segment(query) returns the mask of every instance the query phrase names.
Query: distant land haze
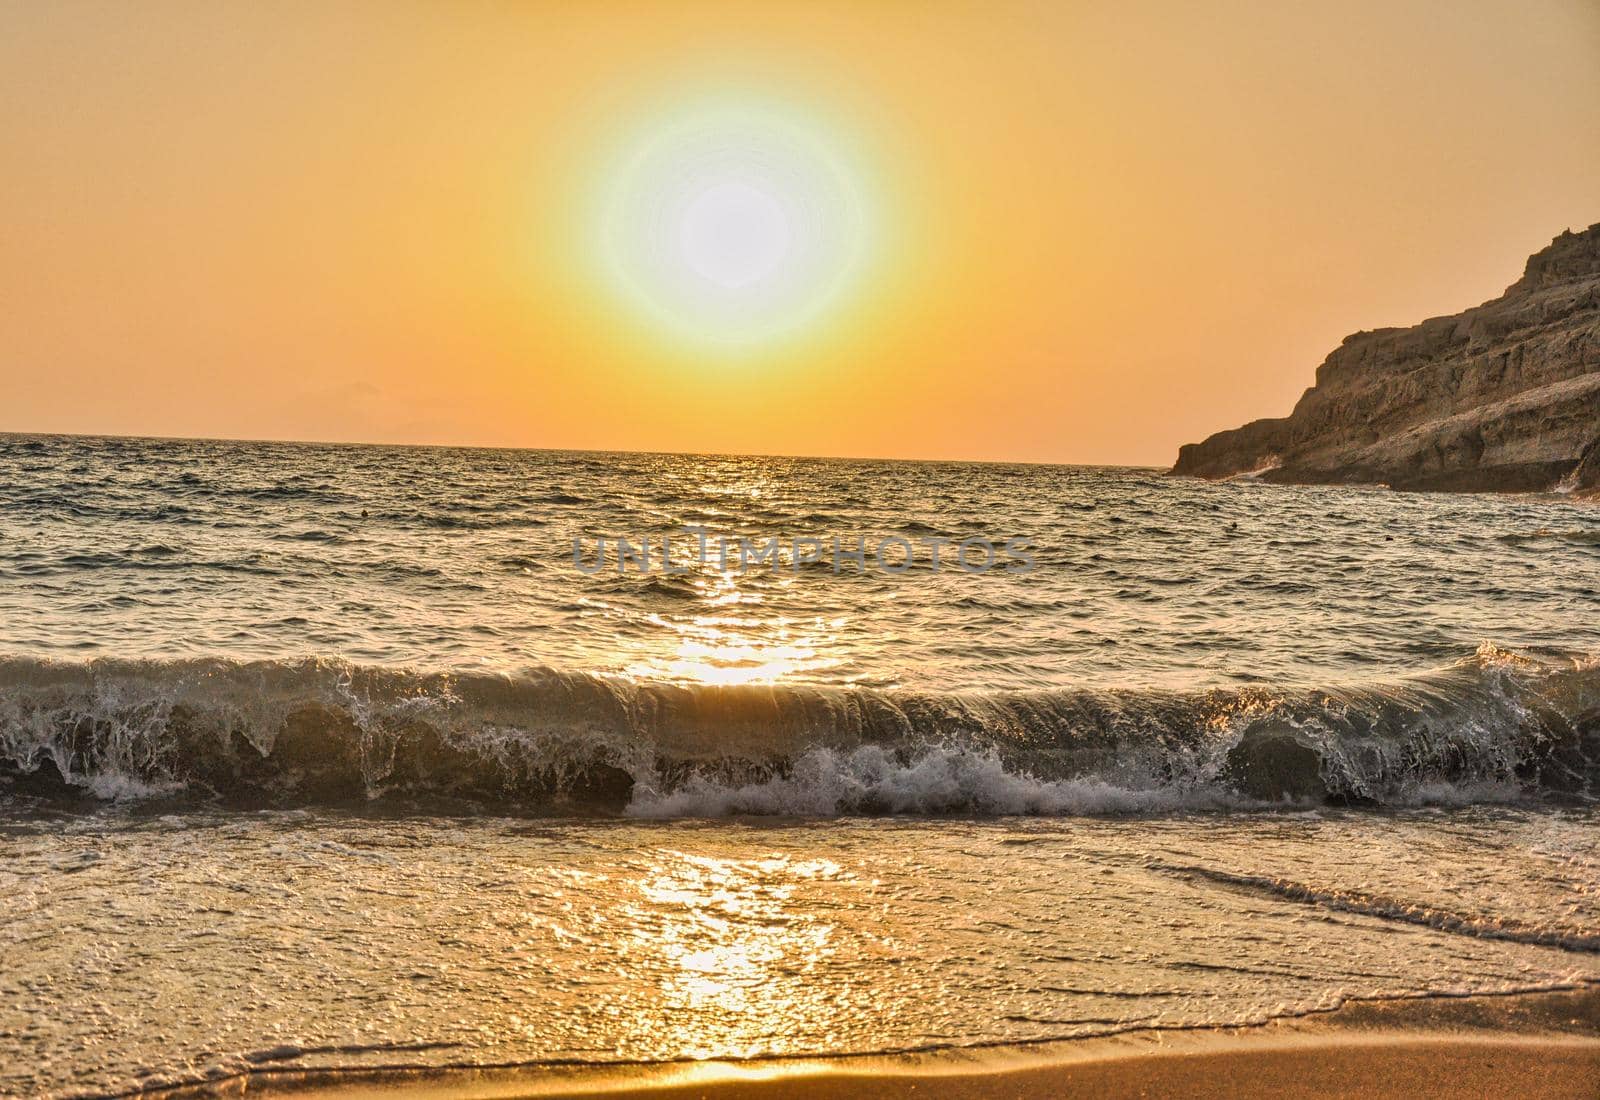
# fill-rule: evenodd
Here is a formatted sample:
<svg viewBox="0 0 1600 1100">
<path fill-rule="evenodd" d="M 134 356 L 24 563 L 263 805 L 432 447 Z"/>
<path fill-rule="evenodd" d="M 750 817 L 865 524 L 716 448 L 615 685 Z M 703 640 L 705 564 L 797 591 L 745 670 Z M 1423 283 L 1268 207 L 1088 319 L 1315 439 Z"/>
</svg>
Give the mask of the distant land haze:
<svg viewBox="0 0 1600 1100">
<path fill-rule="evenodd" d="M 158 1 L 133 7 L 10 4 L 0 9 L 0 210 L 0 430 L 737 453 L 928 457 L 1167 465 L 1180 442 L 1291 407 L 1315 365 L 1344 333 L 1444 314 L 1497 295 L 1520 262 L 1559 229 L 1600 219 L 1600 8 L 1589 0 L 1437 4 L 1364 0 L 1336 7 L 1156 2 L 1125 11 L 1084 3 L 927 4 L 912 21 L 892 7 L 814 3 L 447 7 L 408 2 L 281 8 Z M 758 110 L 772 125 L 705 121 L 733 108 Z"/>
</svg>

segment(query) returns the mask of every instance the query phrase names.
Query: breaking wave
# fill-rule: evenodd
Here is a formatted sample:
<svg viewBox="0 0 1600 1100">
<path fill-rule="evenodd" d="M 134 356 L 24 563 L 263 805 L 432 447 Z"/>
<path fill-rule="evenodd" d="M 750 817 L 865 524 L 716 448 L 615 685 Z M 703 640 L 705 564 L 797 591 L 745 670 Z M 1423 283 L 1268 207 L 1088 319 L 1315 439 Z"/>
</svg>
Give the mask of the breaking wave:
<svg viewBox="0 0 1600 1100">
<path fill-rule="evenodd" d="M 1486 647 L 1449 667 L 1399 679 L 1326 688 L 1254 687 L 1186 693 L 1150 690 L 1063 690 L 951 693 L 796 685 L 719 686 L 660 683 L 539 668 L 516 674 L 417 671 L 313 658 L 295 661 L 0 658 L 0 794 L 69 799 L 171 798 L 255 805 L 303 805 L 381 800 L 411 805 L 655 816 L 902 814 L 1101 814 L 1291 803 L 1406 804 L 1600 795 L 1600 664 L 1590 657 L 1550 661 Z"/>
</svg>

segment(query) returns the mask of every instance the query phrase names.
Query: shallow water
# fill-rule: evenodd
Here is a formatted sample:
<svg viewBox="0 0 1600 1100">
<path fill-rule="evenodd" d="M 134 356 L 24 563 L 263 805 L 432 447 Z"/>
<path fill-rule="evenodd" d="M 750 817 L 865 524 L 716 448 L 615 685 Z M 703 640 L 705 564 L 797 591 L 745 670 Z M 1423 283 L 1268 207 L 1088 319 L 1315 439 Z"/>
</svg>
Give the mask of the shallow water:
<svg viewBox="0 0 1600 1100">
<path fill-rule="evenodd" d="M 1428 496 L 1169 479 L 1149 470 L 0 437 L 0 1095 L 97 1095 L 275 1067 L 472 1064 L 831 1054 L 1068 1038 L 1139 1028 L 1244 1023 L 1329 1008 L 1353 998 L 1551 989 L 1600 980 L 1600 511 L 1561 497 Z M 905 573 L 810 565 L 736 573 L 584 572 L 598 536 L 657 540 L 688 525 L 737 538 L 1028 538 L 1033 571 L 931 569 L 924 543 Z"/>
<path fill-rule="evenodd" d="M 279 813 L 142 817 L 113 814 L 6 826 L 0 940 L 0 1094 L 106 1092 L 273 1066 L 428 1066 L 554 1061 L 600 1062 L 879 1051 L 1079 1037 L 1139 1028 L 1251 1022 L 1335 1007 L 1345 999 L 1563 988 L 1600 979 L 1594 812 L 1483 808 L 1376 816 L 1338 811 L 1134 819 L 629 824 Z"/>
</svg>

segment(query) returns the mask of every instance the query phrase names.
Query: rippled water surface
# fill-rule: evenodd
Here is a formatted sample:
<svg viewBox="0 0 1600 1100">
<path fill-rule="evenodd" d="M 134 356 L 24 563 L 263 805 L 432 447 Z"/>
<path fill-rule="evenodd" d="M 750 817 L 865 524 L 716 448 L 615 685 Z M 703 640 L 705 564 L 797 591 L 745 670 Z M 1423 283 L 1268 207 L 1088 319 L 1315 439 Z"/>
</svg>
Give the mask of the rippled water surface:
<svg viewBox="0 0 1600 1100">
<path fill-rule="evenodd" d="M 0 651 L 58 655 L 296 657 L 310 654 L 421 667 L 559 668 L 721 684 L 746 680 L 964 689 L 1161 685 L 1171 688 L 1393 674 L 1458 659 L 1481 644 L 1600 650 L 1600 510 L 1552 497 L 1405 495 L 1369 488 L 1290 488 L 1163 478 L 1157 471 L 1069 467 L 12 437 L 0 442 Z M 580 572 L 572 562 L 575 537 L 661 538 L 691 525 L 728 537 L 917 538 L 1030 537 L 1039 563 L 1033 573 L 931 571 L 924 555 L 907 574 L 809 568 L 733 576 L 708 567 L 686 577 Z"/>
</svg>

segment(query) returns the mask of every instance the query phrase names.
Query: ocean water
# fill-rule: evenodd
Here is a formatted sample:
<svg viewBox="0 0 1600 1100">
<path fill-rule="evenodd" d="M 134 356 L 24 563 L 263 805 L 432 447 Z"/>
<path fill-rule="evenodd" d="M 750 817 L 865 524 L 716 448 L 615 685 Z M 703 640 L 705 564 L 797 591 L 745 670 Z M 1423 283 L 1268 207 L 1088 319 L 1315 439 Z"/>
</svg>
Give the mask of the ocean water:
<svg viewBox="0 0 1600 1100">
<path fill-rule="evenodd" d="M 1257 1022 L 1366 998 L 1568 988 L 1600 979 L 1600 509 L 1562 496 L 1403 495 L 1376 488 L 1207 483 L 1131 469 L 0 436 L 0 1095 L 105 1095 L 267 1071 L 822 1055 L 1063 1039 L 1125 1030 Z M 699 536 L 779 551 L 744 571 L 693 558 Z M 661 546 L 685 573 L 597 556 L 598 539 Z M 867 546 L 868 562 L 796 561 L 834 540 Z M 986 571 L 950 561 L 963 539 L 998 547 Z"/>
</svg>

